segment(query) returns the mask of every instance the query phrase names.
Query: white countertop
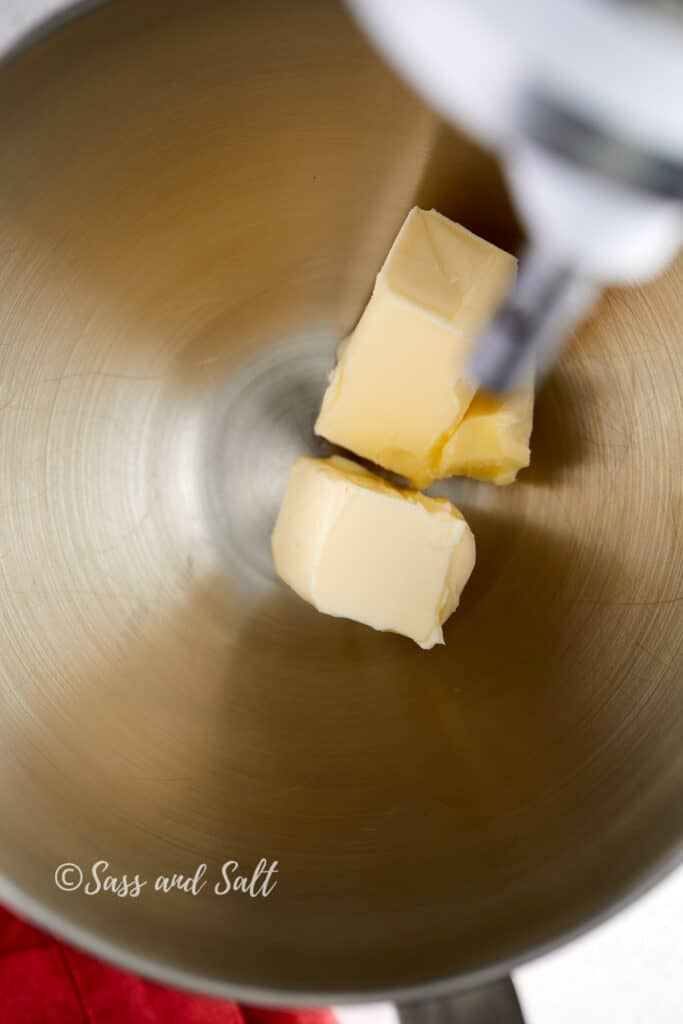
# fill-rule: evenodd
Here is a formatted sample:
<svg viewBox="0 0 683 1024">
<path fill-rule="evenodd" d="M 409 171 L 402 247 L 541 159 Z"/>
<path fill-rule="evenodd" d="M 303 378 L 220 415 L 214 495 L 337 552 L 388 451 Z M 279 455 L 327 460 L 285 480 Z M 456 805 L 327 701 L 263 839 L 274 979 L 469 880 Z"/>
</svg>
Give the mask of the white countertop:
<svg viewBox="0 0 683 1024">
<path fill-rule="evenodd" d="M 513 976 L 527 1024 L 683 1024 L 683 868 L 679 868 L 656 888 L 606 923 L 560 949 L 517 970 Z M 397 1013 L 389 1004 L 370 1005 L 334 1008 L 341 1024 L 398 1024 Z"/>
<path fill-rule="evenodd" d="M 683 868 L 679 868 L 648 894 L 603 925 L 554 953 L 537 960 L 515 972 L 515 981 L 529 1024 L 680 1024 L 683 1020 Z"/>
<path fill-rule="evenodd" d="M 529 1024 L 683 1024 L 683 872 L 682 868 L 638 902 L 587 935 L 515 972 L 515 981 Z M 18 34 L 41 16 L 65 6 L 64 0 L 0 0 L 0 50 Z M 379 1019 L 377 1009 L 348 1016 L 348 1024 Z"/>
</svg>

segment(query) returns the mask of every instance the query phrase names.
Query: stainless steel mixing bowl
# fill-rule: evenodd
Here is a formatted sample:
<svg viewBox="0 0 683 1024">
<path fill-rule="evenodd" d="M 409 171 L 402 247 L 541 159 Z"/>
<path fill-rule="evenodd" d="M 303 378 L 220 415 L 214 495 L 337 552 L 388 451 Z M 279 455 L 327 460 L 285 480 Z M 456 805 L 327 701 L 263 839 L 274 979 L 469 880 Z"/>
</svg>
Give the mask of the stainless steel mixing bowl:
<svg viewBox="0 0 683 1024">
<path fill-rule="evenodd" d="M 518 229 L 493 162 L 442 125 L 385 69 L 336 2 L 119 1 L 57 27 L 5 62 L 0 75 L 0 896 L 86 947 L 150 974 L 211 992 L 290 1002 L 429 992 L 479 983 L 604 914 L 676 860 L 683 835 L 683 691 L 681 517 L 683 265 L 646 288 L 610 295 L 572 344 L 538 400 L 531 468 L 508 490 L 458 480 L 445 487 L 466 512 L 477 536 L 479 561 L 442 648 L 425 653 L 403 639 L 318 615 L 273 579 L 268 540 L 286 473 L 295 455 L 316 449 L 311 425 L 336 342 L 354 325 L 392 238 L 411 204 L 433 205 L 504 247 L 518 246 Z M 250 872 L 260 858 L 279 861 L 278 885 L 269 898 L 154 892 L 151 882 L 137 900 L 59 890 L 53 877 L 59 864 L 108 860 L 112 874 L 191 873 L 203 862 L 211 879 L 230 858 Z"/>
</svg>

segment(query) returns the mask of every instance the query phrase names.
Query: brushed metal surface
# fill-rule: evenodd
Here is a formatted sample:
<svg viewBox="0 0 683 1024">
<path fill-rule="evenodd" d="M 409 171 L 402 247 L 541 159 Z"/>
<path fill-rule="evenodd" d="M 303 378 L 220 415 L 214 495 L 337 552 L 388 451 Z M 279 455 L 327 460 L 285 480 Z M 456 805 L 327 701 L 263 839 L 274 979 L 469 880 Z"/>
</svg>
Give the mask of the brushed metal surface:
<svg viewBox="0 0 683 1024">
<path fill-rule="evenodd" d="M 364 993 L 470 974 L 528 953 L 599 914 L 676 853 L 683 835 L 683 750 L 681 504 L 683 269 L 680 263 L 649 288 L 611 294 L 570 346 L 538 401 L 531 469 L 509 490 L 459 481 L 445 486 L 470 517 L 480 559 L 442 648 L 424 653 L 405 640 L 318 615 L 272 579 L 266 541 L 288 462 L 308 445 L 318 390 L 337 340 L 354 325 L 388 246 L 411 203 L 435 206 L 500 244 L 515 248 L 520 238 L 493 163 L 441 125 L 384 69 L 335 2 L 121 2 L 73 22 L 0 69 L 0 872 L 5 893 L 23 893 L 50 923 L 144 969 L 217 991 Z M 107 858 L 114 873 L 188 872 L 204 861 L 213 877 L 227 858 L 250 868 L 262 857 L 279 860 L 278 889 L 267 899 L 145 892 L 138 901 L 57 891 L 52 877 L 58 864 Z"/>
<path fill-rule="evenodd" d="M 473 989 L 454 998 L 435 999 L 413 1004 L 406 1004 L 400 1007 L 399 1013 L 400 1024 L 524 1024 L 521 1008 L 514 988 L 509 978 L 505 978 L 482 989 Z"/>
</svg>

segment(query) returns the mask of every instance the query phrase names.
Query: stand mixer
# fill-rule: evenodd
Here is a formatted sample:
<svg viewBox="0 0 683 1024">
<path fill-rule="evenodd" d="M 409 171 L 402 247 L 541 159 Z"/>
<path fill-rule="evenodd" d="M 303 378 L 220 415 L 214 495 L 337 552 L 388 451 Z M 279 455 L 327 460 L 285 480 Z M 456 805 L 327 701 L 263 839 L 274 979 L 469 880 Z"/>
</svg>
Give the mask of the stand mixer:
<svg viewBox="0 0 683 1024">
<path fill-rule="evenodd" d="M 603 286 L 643 281 L 659 273 L 676 255 L 683 227 L 683 5 L 650 0 L 619 4 L 602 0 L 522 0 L 514 5 L 502 0 L 349 0 L 349 5 L 376 44 L 395 65 L 447 118 L 460 124 L 481 143 L 499 152 L 511 191 L 531 239 L 515 286 L 473 354 L 473 371 L 485 387 L 501 391 L 511 389 L 533 361 L 543 371 L 571 330 L 586 316 Z"/>
<path fill-rule="evenodd" d="M 521 235 L 495 160 L 446 123 L 386 68 L 342 1 L 119 0 L 77 5 L 18 44 L 0 68 L 0 901 L 91 952 L 166 983 L 258 1004 L 295 1005 L 398 1000 L 405 1023 L 520 1021 L 508 973 L 519 963 L 585 929 L 650 885 L 683 857 L 683 567 L 681 556 L 683 261 L 648 286 L 608 293 L 537 396 L 530 468 L 508 489 L 458 479 L 447 484 L 478 539 L 477 567 L 442 647 L 426 652 L 401 638 L 317 613 L 274 579 L 269 538 L 290 465 L 300 454 L 323 454 L 312 428 L 337 345 L 356 325 L 377 271 L 410 207 L 434 208 L 510 252 Z M 446 112 L 505 154 L 514 192 L 535 246 L 519 281 L 539 337 L 579 314 L 602 283 L 655 273 L 676 249 L 680 221 L 671 165 L 683 158 L 675 108 L 652 99 L 676 86 L 677 34 L 651 11 L 600 3 L 553 3 L 554 39 L 571 11 L 615 31 L 643 18 L 662 45 L 630 37 L 653 64 L 647 98 L 629 80 L 612 96 L 610 74 L 563 79 L 543 62 L 546 12 L 520 0 L 513 15 L 491 0 L 447 4 L 354 1 L 354 9 Z M 659 156 L 639 191 L 533 141 L 561 121 L 540 113 L 595 89 L 618 137 Z M 281 865 L 272 899 L 156 891 L 156 876 L 192 876 L 203 863 L 213 884 L 229 859 L 250 873 L 264 857 Z M 149 880 L 139 900 L 59 888 L 59 866 L 88 871 L 105 858 L 112 874 Z M 544 66 L 543 102 L 523 119 L 519 68 Z M 595 66 L 605 39 L 574 29 L 572 39 L 595 40 Z M 497 372 L 515 369 L 487 343 Z M 455 73 L 478 88 L 456 89 Z"/>
</svg>

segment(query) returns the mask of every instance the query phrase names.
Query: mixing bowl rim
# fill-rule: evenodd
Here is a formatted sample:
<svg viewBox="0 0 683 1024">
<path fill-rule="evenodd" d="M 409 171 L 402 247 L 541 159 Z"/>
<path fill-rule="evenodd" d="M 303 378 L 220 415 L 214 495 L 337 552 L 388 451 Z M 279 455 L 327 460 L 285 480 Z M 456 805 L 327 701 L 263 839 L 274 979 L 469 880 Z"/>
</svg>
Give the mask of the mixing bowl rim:
<svg viewBox="0 0 683 1024">
<path fill-rule="evenodd" d="M 529 962 L 549 954 L 603 924 L 654 888 L 683 863 L 683 837 L 673 849 L 642 871 L 637 881 L 623 889 L 621 893 L 585 919 L 505 958 L 453 975 L 443 975 L 413 984 L 362 989 L 308 989 L 263 987 L 206 976 L 196 971 L 170 966 L 147 955 L 130 952 L 126 948 L 70 921 L 66 916 L 49 909 L 25 890 L 11 882 L 0 872 L 0 899 L 20 915 L 89 955 L 100 957 L 107 962 L 153 981 L 200 994 L 249 1004 L 275 1007 L 290 1006 L 319 1006 L 377 1002 L 413 1002 L 451 996 L 464 991 L 480 988 L 496 981 Z"/>
</svg>

